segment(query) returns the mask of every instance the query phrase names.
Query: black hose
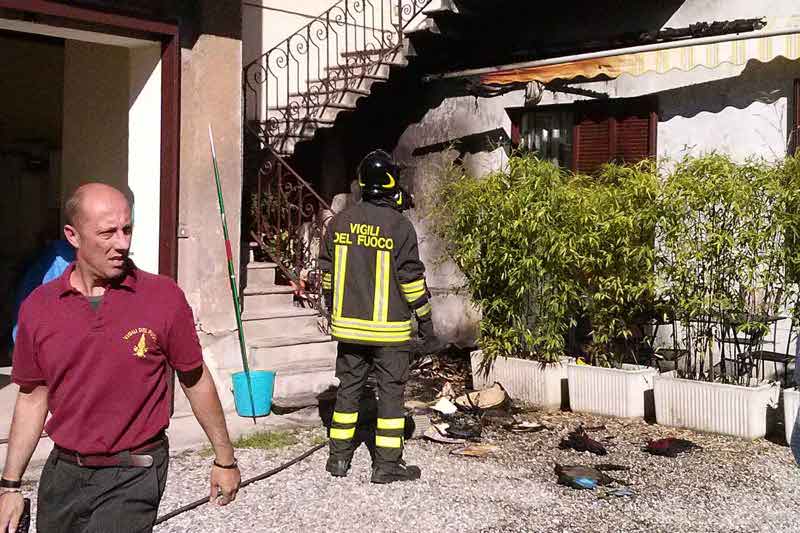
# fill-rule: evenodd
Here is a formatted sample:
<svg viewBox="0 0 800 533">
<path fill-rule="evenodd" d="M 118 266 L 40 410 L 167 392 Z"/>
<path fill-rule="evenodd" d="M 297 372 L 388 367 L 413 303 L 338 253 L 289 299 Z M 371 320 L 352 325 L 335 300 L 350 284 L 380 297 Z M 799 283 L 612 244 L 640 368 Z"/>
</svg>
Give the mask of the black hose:
<svg viewBox="0 0 800 533">
<path fill-rule="evenodd" d="M 266 479 L 280 472 L 301 461 L 327 445 L 327 441 L 315 446 L 297 457 L 271 470 L 251 478 L 241 483 L 240 489 L 258 481 Z M 156 519 L 155 526 L 183 513 L 192 510 L 209 502 L 209 498 L 205 497 L 196 501 L 174 510 Z"/>
</svg>

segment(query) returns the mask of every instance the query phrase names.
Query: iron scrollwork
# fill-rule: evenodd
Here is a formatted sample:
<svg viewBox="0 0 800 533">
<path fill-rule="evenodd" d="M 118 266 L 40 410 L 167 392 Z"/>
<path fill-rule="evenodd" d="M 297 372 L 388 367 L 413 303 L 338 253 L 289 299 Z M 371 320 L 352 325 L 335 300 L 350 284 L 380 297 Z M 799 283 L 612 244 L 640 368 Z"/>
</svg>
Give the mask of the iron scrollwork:
<svg viewBox="0 0 800 533">
<path fill-rule="evenodd" d="M 327 10 L 245 67 L 243 74 L 247 171 L 252 223 L 250 234 L 258 244 L 262 256 L 277 264 L 286 283 L 294 286 L 297 302 L 321 311 L 321 279 L 317 261 L 318 252 L 326 224 L 333 215 L 330 207 L 288 163 L 285 156 L 293 151 L 294 143 L 305 138 L 321 123 L 330 122 L 335 113 L 325 113 L 341 102 L 348 92 L 367 89 L 368 79 L 403 50 L 405 27 L 433 0 L 339 0 Z"/>
</svg>

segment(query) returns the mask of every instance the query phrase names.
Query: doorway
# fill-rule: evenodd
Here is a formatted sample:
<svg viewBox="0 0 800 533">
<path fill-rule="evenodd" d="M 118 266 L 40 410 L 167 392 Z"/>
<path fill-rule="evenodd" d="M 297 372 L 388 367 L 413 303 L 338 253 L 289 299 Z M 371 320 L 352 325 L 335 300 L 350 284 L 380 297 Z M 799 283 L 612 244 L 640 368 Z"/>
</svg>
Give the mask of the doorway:
<svg viewBox="0 0 800 533">
<path fill-rule="evenodd" d="M 108 32 L 114 17 L 103 13 L 103 31 L 68 28 L 69 15 L 87 15 L 86 10 L 55 5 L 66 25 L 40 24 L 19 18 L 2 18 L 4 11 L 0 9 L 0 75 L 6 82 L 0 89 L 0 185 L 4 193 L 0 195 L 0 366 L 10 365 L 16 309 L 24 291 L 22 279 L 32 271 L 48 246 L 62 237 L 63 203 L 76 187 L 88 181 L 106 182 L 126 192 L 131 199 L 135 229 L 130 257 L 144 270 L 174 276 L 174 228 L 177 215 L 177 107 L 166 108 L 171 104 L 177 106 L 177 28 L 161 25 L 168 33 L 132 37 L 130 28 L 118 35 Z M 37 9 L 48 9 L 49 2 L 37 2 Z M 137 25 L 137 21 L 125 17 L 124 24 Z"/>
</svg>

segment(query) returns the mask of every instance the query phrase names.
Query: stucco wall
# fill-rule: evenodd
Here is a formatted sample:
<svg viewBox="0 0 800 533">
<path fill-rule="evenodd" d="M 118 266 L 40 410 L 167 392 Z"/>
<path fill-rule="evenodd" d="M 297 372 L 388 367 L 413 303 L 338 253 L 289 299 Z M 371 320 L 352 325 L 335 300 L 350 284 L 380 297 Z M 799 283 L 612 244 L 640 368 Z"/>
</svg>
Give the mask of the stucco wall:
<svg viewBox="0 0 800 533">
<path fill-rule="evenodd" d="M 442 255 L 442 243 L 431 234 L 425 215 L 425 204 L 436 181 L 436 176 L 441 175 L 443 168 L 459 156 L 458 152 L 453 150 L 416 157 L 411 154 L 415 149 L 440 143 L 445 143 L 461 137 L 502 128 L 510 131 L 510 118 L 504 109 L 520 105 L 522 96 L 519 92 L 492 99 L 481 99 L 465 96 L 444 99 L 438 107 L 429 110 L 420 121 L 407 128 L 400 138 L 394 152 L 395 159 L 408 167 L 402 178 L 413 190 L 420 206 L 408 214 L 416 226 L 420 244 L 420 256 L 427 268 L 427 282 L 433 294 L 434 322 L 437 334 L 452 342 L 468 345 L 475 338 L 478 315 L 466 296 L 456 291 L 462 284 L 462 278 L 456 266 Z M 470 172 L 481 175 L 501 167 L 507 159 L 502 147 L 491 151 L 463 155 L 463 163 Z"/>
<path fill-rule="evenodd" d="M 337 0 L 304 0 L 300 2 L 283 0 L 255 0 L 242 5 L 243 35 L 245 46 L 243 59 L 245 63 L 254 60 L 264 52 L 285 39 L 294 32 L 308 24 L 311 20 L 303 15 L 316 17 L 335 4 Z M 263 5 L 266 9 L 260 8 L 253 4 Z M 288 13 L 283 11 L 290 11 L 294 13 Z"/>
<path fill-rule="evenodd" d="M 124 189 L 127 183 L 128 161 L 129 52 L 127 48 L 67 40 L 64 49 L 64 100 L 62 180 L 62 191 L 68 195 L 81 183 L 93 180 L 102 181 Z"/>
<path fill-rule="evenodd" d="M 182 51 L 180 207 L 179 222 L 187 237 L 179 240 L 178 277 L 203 331 L 218 332 L 235 328 L 229 285 L 223 236 L 219 217 L 208 133 L 209 123 L 213 127 L 231 239 L 238 265 L 242 187 L 241 54 L 241 41 L 204 34 L 199 37 L 193 47 Z"/>
<path fill-rule="evenodd" d="M 66 40 L 64 48 L 64 97 L 62 169 L 61 191 L 67 196 L 79 185 L 88 181 L 99 181 L 110 184 L 131 195 L 134 201 L 133 216 L 135 227 L 131 256 L 141 269 L 158 273 L 160 193 L 160 144 L 161 88 L 160 45 L 131 48 L 70 40 Z"/>
</svg>

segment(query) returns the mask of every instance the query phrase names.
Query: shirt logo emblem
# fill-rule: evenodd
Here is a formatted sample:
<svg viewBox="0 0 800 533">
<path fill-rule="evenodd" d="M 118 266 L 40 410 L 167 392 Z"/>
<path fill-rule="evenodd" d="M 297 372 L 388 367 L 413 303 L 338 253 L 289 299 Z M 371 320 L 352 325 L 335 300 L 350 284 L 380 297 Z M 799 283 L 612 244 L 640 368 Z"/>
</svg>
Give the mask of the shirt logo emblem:
<svg viewBox="0 0 800 533">
<path fill-rule="evenodd" d="M 145 334 L 142 334 L 138 343 L 134 349 L 134 353 L 137 357 L 144 358 L 147 352 L 147 348 Z"/>
<path fill-rule="evenodd" d="M 133 355 L 141 359 L 145 358 L 151 345 L 157 343 L 157 337 L 151 329 L 147 328 L 137 328 L 129 331 L 123 336 L 123 340 L 126 341 L 133 339 L 135 343 L 132 347 Z M 148 344 L 148 338 L 152 341 L 151 344 Z"/>
</svg>

